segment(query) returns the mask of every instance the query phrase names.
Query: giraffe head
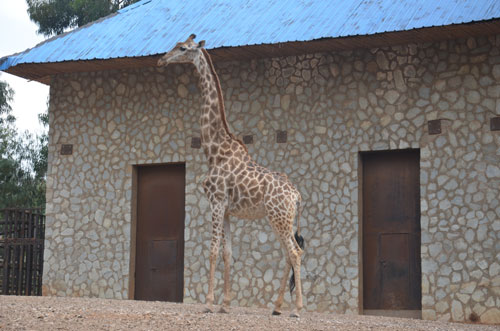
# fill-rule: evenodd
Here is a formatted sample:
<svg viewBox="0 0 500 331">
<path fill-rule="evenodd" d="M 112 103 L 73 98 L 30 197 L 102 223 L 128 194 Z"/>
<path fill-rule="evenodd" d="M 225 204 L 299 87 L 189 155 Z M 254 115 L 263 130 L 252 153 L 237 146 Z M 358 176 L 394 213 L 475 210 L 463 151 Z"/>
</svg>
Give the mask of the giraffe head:
<svg viewBox="0 0 500 331">
<path fill-rule="evenodd" d="M 173 49 L 168 52 L 158 60 L 158 66 L 165 66 L 171 63 L 195 63 L 196 59 L 200 56 L 201 52 L 201 48 L 205 46 L 205 41 L 203 40 L 198 43 L 196 43 L 193 38 L 197 38 L 195 34 L 191 34 L 185 42 L 178 42 Z"/>
</svg>

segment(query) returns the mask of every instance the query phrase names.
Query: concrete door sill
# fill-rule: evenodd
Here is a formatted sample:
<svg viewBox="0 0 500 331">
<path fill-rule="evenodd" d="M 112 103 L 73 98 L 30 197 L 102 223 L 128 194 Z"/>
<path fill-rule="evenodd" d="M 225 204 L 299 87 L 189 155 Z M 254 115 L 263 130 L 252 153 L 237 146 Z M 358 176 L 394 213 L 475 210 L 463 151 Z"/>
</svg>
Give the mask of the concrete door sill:
<svg viewBox="0 0 500 331">
<path fill-rule="evenodd" d="M 407 318 L 418 319 L 422 319 L 422 311 L 420 310 L 366 310 L 366 308 L 363 312 L 364 315 L 382 316 L 391 317 Z"/>
</svg>

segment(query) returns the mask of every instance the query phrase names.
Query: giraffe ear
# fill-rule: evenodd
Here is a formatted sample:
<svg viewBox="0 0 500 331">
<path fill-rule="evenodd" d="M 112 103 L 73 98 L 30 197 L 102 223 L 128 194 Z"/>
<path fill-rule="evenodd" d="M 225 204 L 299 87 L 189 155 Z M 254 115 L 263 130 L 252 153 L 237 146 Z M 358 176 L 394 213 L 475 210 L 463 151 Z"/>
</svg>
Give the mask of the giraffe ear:
<svg viewBox="0 0 500 331">
<path fill-rule="evenodd" d="M 198 43 L 198 48 L 201 48 L 205 46 L 205 40 L 203 40 Z"/>
</svg>

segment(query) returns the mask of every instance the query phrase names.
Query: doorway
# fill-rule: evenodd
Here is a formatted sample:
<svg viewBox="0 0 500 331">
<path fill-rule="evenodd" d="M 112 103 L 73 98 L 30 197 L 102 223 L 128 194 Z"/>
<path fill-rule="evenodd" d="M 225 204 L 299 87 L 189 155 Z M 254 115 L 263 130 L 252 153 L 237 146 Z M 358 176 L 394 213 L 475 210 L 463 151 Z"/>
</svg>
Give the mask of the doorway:
<svg viewBox="0 0 500 331">
<path fill-rule="evenodd" d="M 184 240 L 185 188 L 185 164 L 168 164 L 164 165 L 142 166 L 137 167 L 137 212 L 135 274 L 135 282 L 134 299 L 139 300 L 147 300 L 179 302 L 183 302 Z"/>
<path fill-rule="evenodd" d="M 379 314 L 386 315 L 390 312 L 399 311 L 396 316 L 419 317 L 421 308 L 420 205 L 419 150 L 400 150 L 396 151 L 366 152 L 361 154 L 362 170 L 362 197 L 363 275 L 363 308 L 366 314 Z"/>
</svg>

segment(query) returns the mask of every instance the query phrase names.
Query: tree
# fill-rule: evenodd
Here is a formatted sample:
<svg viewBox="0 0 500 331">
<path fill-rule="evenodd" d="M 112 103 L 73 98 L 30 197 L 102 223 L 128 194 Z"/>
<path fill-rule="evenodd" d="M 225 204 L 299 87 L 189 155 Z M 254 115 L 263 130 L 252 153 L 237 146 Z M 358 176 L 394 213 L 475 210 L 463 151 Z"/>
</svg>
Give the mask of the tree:
<svg viewBox="0 0 500 331">
<path fill-rule="evenodd" d="M 54 35 L 63 33 L 66 29 L 71 28 L 79 27 L 115 12 L 120 9 L 140 0 L 26 0 L 28 7 L 28 13 L 32 21 L 36 23 L 39 27 L 38 33 L 42 34 L 48 37 Z"/>
<path fill-rule="evenodd" d="M 48 133 L 43 133 L 42 135 L 37 137 L 38 142 L 39 146 L 36 150 L 37 150 L 36 157 L 32 159 L 34 160 L 33 165 L 33 170 L 35 174 L 35 177 L 41 180 L 45 181 L 48 164 Z M 38 115 L 40 123 L 46 128 L 48 129 L 49 124 L 48 109 L 48 101 L 47 103 L 47 109 L 45 112 Z"/>
<path fill-rule="evenodd" d="M 29 134 L 18 136 L 14 130 L 5 130 L 4 127 L 1 131 L 0 168 L 0 208 L 16 208 L 21 207 L 30 208 L 32 207 L 45 209 L 45 181 L 46 165 L 43 169 L 43 146 Z"/>
<path fill-rule="evenodd" d="M 11 114 L 12 108 L 11 110 L 10 102 L 12 101 L 14 92 L 5 81 L 0 81 L 0 125 L 7 123 L 12 123 L 15 121 L 15 117 Z"/>
<path fill-rule="evenodd" d="M 0 201 L 0 208 L 24 207 L 28 208 L 33 207 L 45 209 L 45 185 L 47 166 L 47 148 L 48 139 L 47 134 L 35 137 L 29 133 L 19 134 L 14 126 L 15 118 L 11 113 L 12 110 L 10 104 L 14 93 L 6 82 L 0 81 Z M 47 125 L 48 119 L 47 113 L 39 114 L 39 118 L 44 125 Z"/>
</svg>

